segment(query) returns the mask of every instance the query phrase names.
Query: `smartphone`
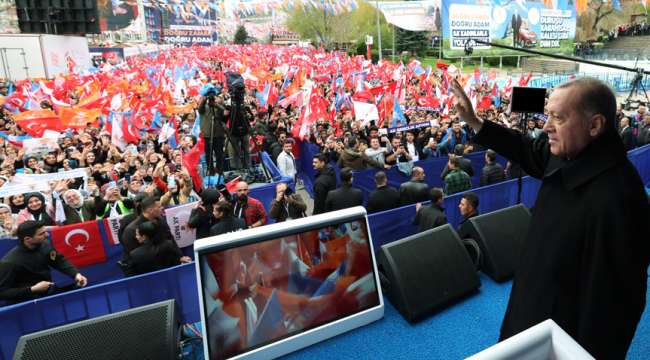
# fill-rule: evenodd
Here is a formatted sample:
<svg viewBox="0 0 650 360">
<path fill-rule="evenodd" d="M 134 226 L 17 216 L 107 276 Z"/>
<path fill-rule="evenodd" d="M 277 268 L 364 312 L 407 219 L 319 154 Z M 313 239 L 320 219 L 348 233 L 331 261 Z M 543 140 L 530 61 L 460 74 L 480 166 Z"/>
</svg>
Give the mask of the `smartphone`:
<svg viewBox="0 0 650 360">
<path fill-rule="evenodd" d="M 544 113 L 546 94 L 546 88 L 520 87 L 513 87 L 510 108 L 510 112 L 521 113 Z"/>
</svg>

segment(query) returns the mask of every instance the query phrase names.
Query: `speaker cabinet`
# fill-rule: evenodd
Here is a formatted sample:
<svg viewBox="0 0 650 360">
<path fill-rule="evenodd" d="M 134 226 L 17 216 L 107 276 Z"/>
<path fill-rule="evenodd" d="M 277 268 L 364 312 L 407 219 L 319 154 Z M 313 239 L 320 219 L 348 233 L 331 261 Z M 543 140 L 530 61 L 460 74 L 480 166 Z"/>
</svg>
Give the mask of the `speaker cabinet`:
<svg viewBox="0 0 650 360">
<path fill-rule="evenodd" d="M 378 260 L 382 288 L 391 302 L 407 321 L 413 322 L 434 311 L 477 290 L 480 286 L 480 280 L 473 264 L 465 248 L 457 234 L 449 224 L 428 230 L 382 246 Z"/>
<path fill-rule="evenodd" d="M 16 0 L 16 7 L 19 24 L 22 33 L 66 34 L 76 34 L 80 35 L 100 32 L 99 27 L 99 21 L 96 1 L 90 0 Z"/>
<path fill-rule="evenodd" d="M 531 215 L 529 211 L 525 206 L 519 204 L 514 206 L 502 209 L 489 213 L 470 218 L 462 224 L 459 230 L 459 235 L 464 239 L 471 238 L 477 242 L 481 250 L 481 260 L 480 269 L 498 283 L 512 278 L 518 262 L 523 243 L 527 234 Z"/>
</svg>

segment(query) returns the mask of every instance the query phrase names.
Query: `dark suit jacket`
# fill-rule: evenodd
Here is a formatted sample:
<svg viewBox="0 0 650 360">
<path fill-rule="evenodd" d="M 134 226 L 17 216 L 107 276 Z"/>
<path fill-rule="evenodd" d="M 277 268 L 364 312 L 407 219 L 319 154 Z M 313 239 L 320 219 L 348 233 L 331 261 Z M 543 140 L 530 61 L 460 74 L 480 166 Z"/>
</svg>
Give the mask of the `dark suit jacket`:
<svg viewBox="0 0 650 360">
<path fill-rule="evenodd" d="M 378 187 L 375 191 L 371 192 L 368 199 L 367 208 L 368 214 L 387 210 L 399 207 L 400 205 L 400 195 L 397 189 L 389 186 L 381 186 L 383 187 Z"/>
<path fill-rule="evenodd" d="M 332 211 L 339 210 L 356 206 L 363 206 L 363 198 L 361 190 L 355 188 L 346 184 L 342 184 L 338 189 L 330 191 L 327 196 L 325 203 L 326 212 Z"/>
<path fill-rule="evenodd" d="M 447 219 L 443 209 L 434 204 L 429 204 L 431 205 L 422 206 L 416 214 L 415 218 L 413 222 L 415 225 L 419 225 L 419 233 L 448 223 Z"/>
<path fill-rule="evenodd" d="M 429 185 L 422 181 L 409 181 L 401 184 L 399 192 L 400 194 L 400 204 L 404 205 L 427 201 L 429 200 Z"/>
<path fill-rule="evenodd" d="M 625 150 L 629 151 L 630 150 L 634 148 L 636 144 L 635 145 L 636 140 L 634 136 L 632 128 L 628 126 L 625 130 L 619 131 Z"/>
</svg>

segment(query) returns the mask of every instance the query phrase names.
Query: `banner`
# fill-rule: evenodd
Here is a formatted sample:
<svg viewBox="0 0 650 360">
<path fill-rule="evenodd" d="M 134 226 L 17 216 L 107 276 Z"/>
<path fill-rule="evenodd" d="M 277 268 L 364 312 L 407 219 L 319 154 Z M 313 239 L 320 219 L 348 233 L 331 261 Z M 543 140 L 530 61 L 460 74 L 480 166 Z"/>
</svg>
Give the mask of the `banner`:
<svg viewBox="0 0 650 360">
<path fill-rule="evenodd" d="M 4 198 L 20 194 L 25 194 L 31 192 L 42 192 L 49 191 L 50 188 L 47 182 L 30 182 L 32 183 L 18 184 L 6 184 L 0 187 L 0 198 Z"/>
<path fill-rule="evenodd" d="M 393 1 L 369 2 L 370 5 L 378 7 L 385 17 L 387 22 L 400 28 L 410 31 L 439 31 L 441 24 L 441 0 L 426 0 L 424 1 Z"/>
<path fill-rule="evenodd" d="M 383 135 L 406 131 L 435 126 L 434 121 L 426 121 L 428 122 L 423 122 L 417 123 L 401 126 L 389 128 L 381 128 L 379 129 L 379 133 Z"/>
<path fill-rule="evenodd" d="M 165 217 L 169 226 L 173 236 L 180 248 L 192 245 L 196 237 L 196 229 L 192 229 L 187 226 L 191 211 L 198 205 L 198 201 L 182 205 L 165 209 Z"/>
<path fill-rule="evenodd" d="M 50 181 L 56 181 L 68 179 L 72 179 L 82 177 L 85 181 L 88 177 L 87 168 L 78 168 L 76 169 L 55 173 L 37 174 L 29 174 L 19 173 L 15 174 L 11 181 L 11 185 L 20 184 L 43 183 L 47 184 Z"/>
<path fill-rule="evenodd" d="M 120 229 L 120 222 L 123 216 L 116 217 L 112 217 L 107 219 L 102 220 L 104 228 L 106 231 L 106 236 L 107 234 L 109 244 L 114 245 L 119 245 L 120 243 L 118 234 Z"/>
<path fill-rule="evenodd" d="M 447 14 L 442 20 L 443 45 L 446 56 L 453 57 L 465 56 L 465 46 L 469 41 L 474 50 L 472 56 L 488 56 L 517 55 L 522 54 L 516 51 L 492 47 L 471 42 L 471 40 L 487 41 L 492 43 L 555 53 L 564 53 L 569 54 L 573 52 L 573 41 L 576 30 L 576 12 L 573 1 L 569 0 L 547 1 L 542 2 L 538 1 L 525 0 L 513 2 L 502 2 L 498 0 L 442 0 L 443 13 Z"/>
</svg>

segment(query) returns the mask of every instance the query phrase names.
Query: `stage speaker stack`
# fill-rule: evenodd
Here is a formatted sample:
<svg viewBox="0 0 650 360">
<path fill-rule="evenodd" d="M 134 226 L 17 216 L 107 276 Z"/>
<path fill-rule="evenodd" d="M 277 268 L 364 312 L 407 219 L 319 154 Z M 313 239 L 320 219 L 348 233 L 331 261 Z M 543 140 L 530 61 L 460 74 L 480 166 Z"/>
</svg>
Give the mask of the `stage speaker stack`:
<svg viewBox="0 0 650 360">
<path fill-rule="evenodd" d="M 66 35 L 75 35 L 96 34 L 100 32 L 99 25 L 99 19 L 97 7 L 97 2 L 93 0 L 16 0 L 16 7 L 19 24 L 22 33 L 32 33 Z"/>
<path fill-rule="evenodd" d="M 510 279 L 514 274 L 527 233 L 531 215 L 525 206 L 520 204 L 502 209 L 489 213 L 472 217 L 462 224 L 459 230 L 460 237 L 464 239 L 472 238 L 476 241 L 481 251 L 481 259 L 480 270 L 496 281 L 501 282 Z"/>
<path fill-rule="evenodd" d="M 477 290 L 480 286 L 480 280 L 474 266 L 459 237 L 450 225 L 440 226 L 382 246 L 379 255 L 378 264 L 382 289 L 391 302 L 407 321 L 413 322 Z"/>
</svg>

